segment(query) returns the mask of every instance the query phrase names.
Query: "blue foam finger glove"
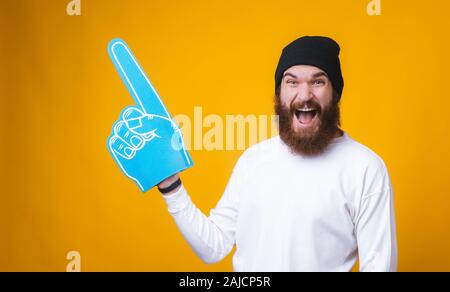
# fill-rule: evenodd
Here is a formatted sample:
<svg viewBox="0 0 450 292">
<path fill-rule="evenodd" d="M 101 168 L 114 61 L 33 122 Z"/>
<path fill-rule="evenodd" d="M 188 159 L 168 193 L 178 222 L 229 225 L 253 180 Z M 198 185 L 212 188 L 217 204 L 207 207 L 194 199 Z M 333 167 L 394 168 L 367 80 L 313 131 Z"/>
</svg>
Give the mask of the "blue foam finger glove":
<svg viewBox="0 0 450 292">
<path fill-rule="evenodd" d="M 119 119 L 115 123 L 107 144 L 110 153 L 125 175 L 133 180 L 143 192 L 148 190 L 167 178 L 192 166 L 193 162 L 185 146 L 180 129 L 173 119 L 148 78 L 125 42 L 119 39 L 114 39 L 108 46 L 109 55 L 127 88 L 137 105 L 128 107 L 123 110 Z"/>
</svg>

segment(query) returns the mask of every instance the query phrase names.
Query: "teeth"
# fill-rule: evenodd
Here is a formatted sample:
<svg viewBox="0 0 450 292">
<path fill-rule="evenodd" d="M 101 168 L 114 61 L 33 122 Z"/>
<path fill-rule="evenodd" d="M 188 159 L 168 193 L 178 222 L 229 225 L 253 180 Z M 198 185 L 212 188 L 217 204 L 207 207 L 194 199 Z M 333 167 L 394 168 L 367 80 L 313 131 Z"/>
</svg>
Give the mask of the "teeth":
<svg viewBox="0 0 450 292">
<path fill-rule="evenodd" d="M 296 109 L 299 111 L 306 112 L 313 111 L 316 109 L 312 109 L 306 108 L 308 109 Z"/>
</svg>

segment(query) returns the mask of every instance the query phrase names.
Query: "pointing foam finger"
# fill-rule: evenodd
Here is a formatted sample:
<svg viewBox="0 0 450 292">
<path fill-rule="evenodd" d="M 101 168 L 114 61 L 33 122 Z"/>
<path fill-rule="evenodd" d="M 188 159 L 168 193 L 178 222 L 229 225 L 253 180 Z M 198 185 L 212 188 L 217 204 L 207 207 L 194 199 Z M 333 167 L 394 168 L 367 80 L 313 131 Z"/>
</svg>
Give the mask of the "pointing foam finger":
<svg viewBox="0 0 450 292">
<path fill-rule="evenodd" d="M 150 113 L 168 117 L 171 117 L 160 97 L 142 68 L 126 43 L 120 39 L 114 39 L 109 43 L 108 50 L 110 57 L 114 64 L 119 74 L 136 103 L 137 106 L 145 113 L 150 114 Z"/>
</svg>

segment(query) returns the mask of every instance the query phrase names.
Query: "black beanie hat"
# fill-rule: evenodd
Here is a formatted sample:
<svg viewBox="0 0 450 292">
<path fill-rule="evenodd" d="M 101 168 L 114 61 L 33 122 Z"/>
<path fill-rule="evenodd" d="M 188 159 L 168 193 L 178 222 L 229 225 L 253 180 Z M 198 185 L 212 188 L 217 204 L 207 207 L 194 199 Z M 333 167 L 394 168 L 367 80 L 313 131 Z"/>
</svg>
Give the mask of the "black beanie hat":
<svg viewBox="0 0 450 292">
<path fill-rule="evenodd" d="M 339 57 L 340 48 L 337 42 L 330 38 L 317 36 L 305 36 L 294 41 L 285 47 L 282 52 L 275 74 L 275 89 L 277 89 L 281 82 L 284 72 L 291 67 L 297 65 L 309 65 L 317 67 L 326 72 L 334 88 L 338 94 L 338 102 L 342 94 L 344 83 L 342 75 Z"/>
</svg>

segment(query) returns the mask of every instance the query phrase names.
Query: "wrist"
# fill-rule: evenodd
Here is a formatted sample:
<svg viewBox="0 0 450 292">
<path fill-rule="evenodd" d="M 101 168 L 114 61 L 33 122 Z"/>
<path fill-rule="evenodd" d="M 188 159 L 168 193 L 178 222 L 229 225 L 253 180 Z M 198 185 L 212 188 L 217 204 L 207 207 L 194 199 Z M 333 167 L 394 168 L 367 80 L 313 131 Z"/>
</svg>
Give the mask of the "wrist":
<svg viewBox="0 0 450 292">
<path fill-rule="evenodd" d="M 159 184 L 157 187 L 160 193 L 161 193 L 164 195 L 168 195 L 176 193 L 180 188 L 181 188 L 182 184 L 181 180 L 178 175 L 173 177 L 172 177 Z"/>
<path fill-rule="evenodd" d="M 156 186 L 159 188 L 166 188 L 175 182 L 180 178 L 178 173 L 167 178 L 161 182 Z"/>
</svg>

